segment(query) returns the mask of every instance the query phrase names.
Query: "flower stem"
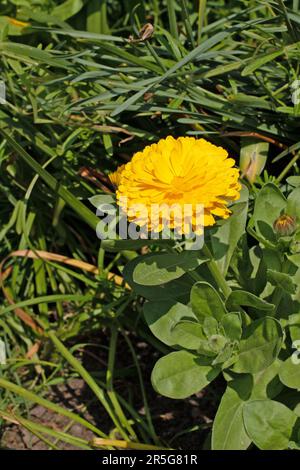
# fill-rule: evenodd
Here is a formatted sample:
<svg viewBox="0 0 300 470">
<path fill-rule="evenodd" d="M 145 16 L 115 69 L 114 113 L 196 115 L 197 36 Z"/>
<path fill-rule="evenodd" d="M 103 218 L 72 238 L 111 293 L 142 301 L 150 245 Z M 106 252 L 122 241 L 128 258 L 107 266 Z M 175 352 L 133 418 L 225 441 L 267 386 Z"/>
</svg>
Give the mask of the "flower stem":
<svg viewBox="0 0 300 470">
<path fill-rule="evenodd" d="M 282 181 L 282 180 L 293 166 L 296 163 L 300 156 L 300 152 L 299 152 L 294 155 L 294 156 L 282 171 L 278 177 L 277 176 L 276 182 L 278 183 Z"/>
<path fill-rule="evenodd" d="M 228 297 L 231 292 L 231 288 L 228 285 L 224 276 L 220 270 L 217 264 L 213 258 L 213 256 L 210 250 L 207 245 L 204 244 L 203 248 L 202 249 L 203 253 L 209 258 L 207 265 L 209 269 L 217 284 L 222 291 L 226 299 Z"/>
</svg>

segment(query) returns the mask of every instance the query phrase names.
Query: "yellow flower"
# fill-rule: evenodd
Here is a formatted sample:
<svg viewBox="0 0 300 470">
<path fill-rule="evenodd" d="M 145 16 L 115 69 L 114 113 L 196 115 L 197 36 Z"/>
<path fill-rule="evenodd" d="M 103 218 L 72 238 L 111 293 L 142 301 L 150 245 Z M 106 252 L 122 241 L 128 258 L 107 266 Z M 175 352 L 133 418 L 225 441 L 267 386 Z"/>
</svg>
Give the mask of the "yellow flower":
<svg viewBox="0 0 300 470">
<path fill-rule="evenodd" d="M 117 188 L 120 182 L 121 175 L 125 167 L 125 164 L 123 164 L 114 172 L 108 175 L 109 178 L 112 184 Z"/>
<path fill-rule="evenodd" d="M 195 233 L 201 233 L 202 228 L 197 225 L 197 217 L 196 206 L 202 204 L 204 208 L 204 219 L 201 225 L 208 226 L 215 224 L 215 216 L 226 218 L 231 214 L 227 206 L 230 202 L 239 199 L 241 186 L 239 182 L 239 170 L 234 168 L 235 161 L 229 157 L 226 150 L 203 139 L 196 139 L 192 137 L 181 137 L 177 139 L 170 136 L 156 143 L 146 147 L 143 151 L 136 153 L 130 162 L 124 165 L 109 177 L 117 187 L 117 202 L 125 210 L 130 221 L 135 221 L 138 225 L 147 227 L 148 231 L 160 232 L 166 226 L 171 229 L 175 229 L 184 233 L 190 233 L 190 225 Z M 170 207 L 175 205 L 179 208 L 189 204 L 192 209 L 190 216 L 181 220 L 179 212 L 174 211 L 168 218 L 165 211 L 160 212 L 157 208 L 159 206 Z M 154 223 L 151 216 L 151 211 L 157 215 L 157 219 Z M 146 212 L 140 208 L 146 207 Z M 122 201 L 126 198 L 126 204 Z"/>
</svg>

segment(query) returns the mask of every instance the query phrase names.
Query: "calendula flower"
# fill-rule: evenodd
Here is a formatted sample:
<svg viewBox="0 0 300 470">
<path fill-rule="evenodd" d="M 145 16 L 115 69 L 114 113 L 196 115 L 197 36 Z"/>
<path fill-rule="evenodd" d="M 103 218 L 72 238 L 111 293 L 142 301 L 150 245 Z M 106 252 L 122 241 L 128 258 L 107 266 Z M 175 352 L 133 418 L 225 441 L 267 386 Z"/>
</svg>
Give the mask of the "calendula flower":
<svg viewBox="0 0 300 470">
<path fill-rule="evenodd" d="M 240 198 L 239 170 L 234 167 L 235 161 L 229 157 L 226 150 L 203 139 L 196 139 L 192 137 L 181 137 L 177 139 L 170 136 L 156 143 L 145 147 L 143 151 L 137 152 L 129 163 L 125 164 L 109 177 L 117 187 L 117 202 L 125 211 L 129 220 L 146 227 L 148 231 L 160 232 L 166 226 L 171 229 L 175 229 L 184 234 L 190 233 L 190 226 L 195 233 L 201 233 L 202 226 L 210 226 L 216 223 L 215 217 L 227 218 L 230 214 L 227 204 Z M 201 228 L 197 220 L 197 209 L 198 205 L 203 205 L 204 211 Z M 183 220 L 179 212 L 186 204 L 191 208 L 190 215 Z M 167 208 L 172 206 L 178 208 L 172 213 L 168 212 Z"/>
<path fill-rule="evenodd" d="M 295 232 L 296 228 L 296 218 L 287 214 L 281 214 L 275 221 L 273 225 L 273 227 L 276 233 L 281 236 L 287 236 L 291 235 Z"/>
<path fill-rule="evenodd" d="M 125 164 L 123 164 L 114 172 L 108 175 L 111 182 L 116 188 L 119 186 L 121 175 L 125 167 Z"/>
</svg>

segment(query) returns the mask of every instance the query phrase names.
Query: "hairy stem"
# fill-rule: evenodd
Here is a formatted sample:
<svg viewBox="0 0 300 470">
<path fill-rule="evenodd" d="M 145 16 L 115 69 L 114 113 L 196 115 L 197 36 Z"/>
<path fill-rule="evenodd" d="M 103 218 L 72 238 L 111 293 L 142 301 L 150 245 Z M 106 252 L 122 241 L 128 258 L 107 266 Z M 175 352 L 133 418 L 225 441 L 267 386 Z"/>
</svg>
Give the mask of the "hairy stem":
<svg viewBox="0 0 300 470">
<path fill-rule="evenodd" d="M 217 264 L 213 258 L 213 256 L 210 250 L 207 245 L 204 245 L 202 249 L 203 253 L 209 258 L 207 265 L 209 269 L 217 284 L 223 293 L 226 299 L 228 297 L 231 292 L 231 289 L 228 285 L 225 278 L 219 268 Z"/>
</svg>

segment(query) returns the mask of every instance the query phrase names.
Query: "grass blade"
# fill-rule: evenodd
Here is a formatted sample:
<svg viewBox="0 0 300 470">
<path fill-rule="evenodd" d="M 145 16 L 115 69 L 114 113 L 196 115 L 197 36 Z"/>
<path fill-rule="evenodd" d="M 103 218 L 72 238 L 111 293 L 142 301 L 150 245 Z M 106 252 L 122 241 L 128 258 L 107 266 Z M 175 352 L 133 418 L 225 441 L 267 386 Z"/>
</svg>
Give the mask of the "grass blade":
<svg viewBox="0 0 300 470">
<path fill-rule="evenodd" d="M 26 400 L 36 403 L 44 407 L 68 418 L 71 420 L 76 422 L 91 430 L 94 433 L 104 438 L 108 437 L 93 425 L 87 421 L 76 414 L 48 400 L 43 398 L 36 394 L 28 390 L 5 379 L 0 378 L 0 387 L 17 395 L 20 396 Z"/>
<path fill-rule="evenodd" d="M 36 173 L 43 179 L 45 183 L 71 207 L 91 228 L 96 229 L 99 220 L 93 212 L 91 211 L 65 188 L 46 170 L 27 153 L 12 137 L 10 137 L 4 129 L 0 129 L 0 132 L 8 142 L 10 145 L 17 153 L 32 169 Z"/>
<path fill-rule="evenodd" d="M 174 2 L 173 0 L 167 0 L 167 7 L 169 20 L 170 32 L 172 36 L 176 39 L 178 39 L 178 31 L 176 15 L 175 9 Z"/>
</svg>

